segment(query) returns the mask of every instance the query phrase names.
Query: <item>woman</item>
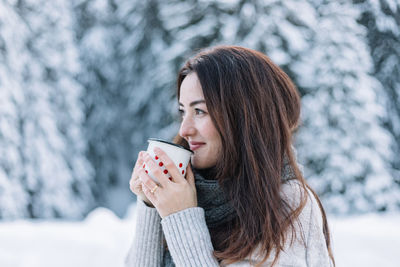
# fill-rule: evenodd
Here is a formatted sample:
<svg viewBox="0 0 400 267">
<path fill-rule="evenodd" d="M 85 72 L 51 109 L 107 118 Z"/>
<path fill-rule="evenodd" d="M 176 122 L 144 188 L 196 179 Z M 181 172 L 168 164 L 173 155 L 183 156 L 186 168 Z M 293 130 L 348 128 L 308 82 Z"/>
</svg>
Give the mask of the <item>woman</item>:
<svg viewBox="0 0 400 267">
<path fill-rule="evenodd" d="M 334 265 L 326 216 L 318 197 L 306 183 L 297 165 L 292 144 L 292 133 L 298 125 L 300 112 L 300 97 L 289 77 L 266 56 L 259 52 L 241 47 L 219 46 L 201 52 L 185 64 L 178 74 L 178 97 L 182 122 L 175 142 L 190 148 L 194 153 L 187 171 L 186 179 L 181 175 L 168 157 L 159 149 L 154 151 L 164 163 L 173 179 L 168 179 L 154 163 L 146 152 L 140 152 L 130 182 L 131 189 L 138 197 L 136 235 L 126 261 L 127 266 L 320 266 Z M 147 164 L 161 183 L 157 186 L 142 169 L 142 164 Z"/>
</svg>

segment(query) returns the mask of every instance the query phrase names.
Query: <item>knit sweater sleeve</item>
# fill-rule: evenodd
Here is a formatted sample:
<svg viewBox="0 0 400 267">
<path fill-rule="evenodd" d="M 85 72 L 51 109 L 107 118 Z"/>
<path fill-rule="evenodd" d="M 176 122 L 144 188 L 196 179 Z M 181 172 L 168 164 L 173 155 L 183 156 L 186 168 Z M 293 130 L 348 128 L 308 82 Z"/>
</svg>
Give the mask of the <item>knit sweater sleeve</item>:
<svg viewBox="0 0 400 267">
<path fill-rule="evenodd" d="M 176 213 L 174 213 L 162 219 L 161 224 L 171 255 L 176 266 L 219 266 L 217 261 L 213 255 L 213 247 L 208 229 L 205 220 L 204 210 L 198 206 L 193 208 L 189 208 Z"/>
<path fill-rule="evenodd" d="M 125 267 L 140 267 L 144 266 L 149 267 L 156 267 L 161 266 L 163 257 L 163 235 L 160 223 L 161 219 L 156 209 L 146 206 L 143 201 L 138 199 L 137 203 L 136 226 L 134 233 L 134 239 L 127 256 L 125 260 Z"/>
</svg>

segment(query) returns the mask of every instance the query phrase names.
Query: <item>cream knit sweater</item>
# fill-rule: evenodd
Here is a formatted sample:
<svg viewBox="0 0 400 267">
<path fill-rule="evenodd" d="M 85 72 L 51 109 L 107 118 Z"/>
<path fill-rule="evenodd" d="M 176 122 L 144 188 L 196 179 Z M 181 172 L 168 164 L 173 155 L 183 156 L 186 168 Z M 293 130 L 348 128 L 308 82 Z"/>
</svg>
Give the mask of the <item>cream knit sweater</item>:
<svg viewBox="0 0 400 267">
<path fill-rule="evenodd" d="M 126 259 L 126 267 L 142 267 L 163 266 L 163 237 L 165 236 L 171 255 L 176 266 L 186 267 L 191 266 L 220 266 L 213 256 L 213 247 L 205 220 L 203 209 L 199 207 L 189 208 L 173 214 L 161 219 L 156 209 L 148 207 L 139 199 L 137 205 L 137 219 L 134 239 Z M 280 254 L 278 262 L 275 266 L 318 267 L 332 266 L 328 253 L 323 232 L 322 216 L 317 202 L 311 192 L 307 191 L 307 202 L 298 219 L 296 227 L 297 239 L 290 243 L 292 235 L 288 234 L 287 243 L 284 250 Z M 282 186 L 282 195 L 293 207 L 297 206 L 300 200 L 301 187 L 297 181 L 289 181 Z M 251 266 L 250 258 L 253 264 L 261 261 L 256 252 L 252 255 L 240 262 L 229 265 L 230 267 Z M 262 266 L 270 266 L 275 254 L 272 254 Z"/>
</svg>

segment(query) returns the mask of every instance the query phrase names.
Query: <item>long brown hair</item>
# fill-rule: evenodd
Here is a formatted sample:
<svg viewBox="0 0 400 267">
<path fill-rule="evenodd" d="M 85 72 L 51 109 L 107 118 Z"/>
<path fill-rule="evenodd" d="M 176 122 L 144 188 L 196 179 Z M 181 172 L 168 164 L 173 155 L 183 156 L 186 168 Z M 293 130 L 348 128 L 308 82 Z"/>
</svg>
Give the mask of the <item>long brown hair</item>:
<svg viewBox="0 0 400 267">
<path fill-rule="evenodd" d="M 203 51 L 187 61 L 179 73 L 177 82 L 179 99 L 182 81 L 191 71 L 196 73 L 201 85 L 209 114 L 221 137 L 222 143 L 221 157 L 215 167 L 217 180 L 232 203 L 238 215 L 236 219 L 224 225 L 224 229 L 210 229 L 214 250 L 214 254 L 217 259 L 222 260 L 223 264 L 228 264 L 242 260 L 255 251 L 258 246 L 265 252 L 262 263 L 266 261 L 274 249 L 276 251 L 272 266 L 277 262 L 280 252 L 283 248 L 289 231 L 295 234 L 294 227 L 296 220 L 307 202 L 306 194 L 302 194 L 300 206 L 290 208 L 281 195 L 281 177 L 284 155 L 287 155 L 296 177 L 304 189 L 309 188 L 317 200 L 323 216 L 323 229 L 330 257 L 334 263 L 330 242 L 330 236 L 325 212 L 318 197 L 307 184 L 298 168 L 292 150 L 292 132 L 298 127 L 300 114 L 300 99 L 297 89 L 289 77 L 265 55 L 257 51 L 237 46 L 218 46 Z M 183 145 L 188 145 L 184 139 L 177 135 L 174 141 Z"/>
</svg>

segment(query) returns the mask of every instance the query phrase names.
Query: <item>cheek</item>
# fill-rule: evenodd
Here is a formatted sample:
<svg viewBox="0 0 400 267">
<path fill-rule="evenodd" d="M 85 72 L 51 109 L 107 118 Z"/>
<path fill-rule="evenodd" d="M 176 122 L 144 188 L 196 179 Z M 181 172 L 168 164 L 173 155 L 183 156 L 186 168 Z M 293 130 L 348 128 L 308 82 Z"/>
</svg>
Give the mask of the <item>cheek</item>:
<svg viewBox="0 0 400 267">
<path fill-rule="evenodd" d="M 221 138 L 217 130 L 212 123 L 204 126 L 202 130 L 203 130 L 203 138 L 204 136 L 211 145 L 212 145 L 211 149 L 214 151 L 219 151 L 221 146 Z"/>
<path fill-rule="evenodd" d="M 204 121 L 199 125 L 200 132 L 201 131 L 203 136 L 211 141 L 215 141 L 215 140 L 219 139 L 219 134 L 217 130 L 213 124 L 211 120 L 212 119 L 208 119 Z"/>
</svg>

